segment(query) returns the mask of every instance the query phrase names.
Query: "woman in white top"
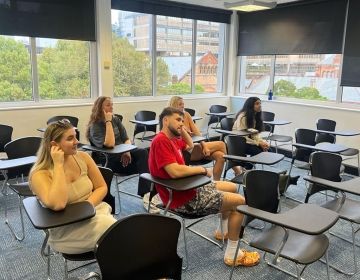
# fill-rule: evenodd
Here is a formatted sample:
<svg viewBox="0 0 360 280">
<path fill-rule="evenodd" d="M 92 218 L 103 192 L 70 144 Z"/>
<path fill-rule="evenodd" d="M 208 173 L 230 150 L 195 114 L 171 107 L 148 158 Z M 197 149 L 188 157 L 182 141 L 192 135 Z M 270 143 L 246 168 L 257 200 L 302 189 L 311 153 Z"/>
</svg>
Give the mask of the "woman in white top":
<svg viewBox="0 0 360 280">
<path fill-rule="evenodd" d="M 264 151 L 268 151 L 270 147 L 269 143 L 264 140 L 260 137 L 260 132 L 263 131 L 263 121 L 261 115 L 261 100 L 256 97 L 251 97 L 246 100 L 242 109 L 237 113 L 235 123 L 234 121 L 233 130 L 237 130 L 254 129 L 258 132 L 251 135 L 245 137 L 246 139 L 246 153 L 250 155 L 255 155 L 259 153 Z"/>
</svg>

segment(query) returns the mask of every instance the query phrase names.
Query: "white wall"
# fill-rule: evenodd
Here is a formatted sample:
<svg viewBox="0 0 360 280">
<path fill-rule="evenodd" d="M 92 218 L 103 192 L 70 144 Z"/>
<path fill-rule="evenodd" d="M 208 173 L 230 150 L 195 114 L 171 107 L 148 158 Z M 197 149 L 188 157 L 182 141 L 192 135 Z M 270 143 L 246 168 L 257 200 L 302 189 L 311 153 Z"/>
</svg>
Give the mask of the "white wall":
<svg viewBox="0 0 360 280">
<path fill-rule="evenodd" d="M 0 123 L 14 126 L 13 139 L 25 136 L 37 136 L 42 134 L 36 130 L 38 128 L 45 127 L 47 119 L 56 115 L 69 115 L 79 117 L 79 123 L 78 127 L 80 131 L 81 142 L 86 142 L 84 137 L 87 123 L 89 119 L 92 105 L 92 103 L 82 105 L 46 107 L 17 108 L 1 109 L 0 114 Z M 146 110 L 155 111 L 158 116 L 167 103 L 167 99 L 157 100 L 140 99 L 139 101 L 132 101 L 120 102 L 114 101 L 114 113 L 122 114 L 124 118 L 124 124 L 130 137 L 133 133 L 133 125 L 128 121 L 134 118 L 134 114 L 140 110 Z M 205 114 L 211 105 L 216 104 L 224 105 L 229 107 L 229 97 L 214 97 L 210 98 L 206 97 L 191 98 L 185 98 L 185 103 L 186 107 L 195 109 L 197 115 L 204 117 L 204 119 L 197 122 L 197 123 L 200 128 L 206 125 L 207 118 Z"/>
<path fill-rule="evenodd" d="M 360 131 L 360 114 L 358 110 L 349 110 L 349 109 L 325 107 L 314 105 L 310 105 L 290 103 L 279 101 L 274 101 L 262 100 L 262 110 L 267 111 L 275 112 L 275 118 L 281 120 L 288 120 L 292 122 L 291 124 L 283 126 L 277 126 L 274 133 L 292 136 L 294 137 L 294 133 L 297 128 L 303 128 L 316 129 L 316 120 L 321 118 L 331 119 L 337 121 L 336 130 L 355 130 Z M 337 136 L 336 142 L 352 148 L 360 149 L 360 136 L 347 137 Z M 238 97 L 231 97 L 231 111 L 238 111 L 242 106 L 246 98 Z M 357 159 L 347 161 L 348 164 L 357 166 Z"/>
</svg>

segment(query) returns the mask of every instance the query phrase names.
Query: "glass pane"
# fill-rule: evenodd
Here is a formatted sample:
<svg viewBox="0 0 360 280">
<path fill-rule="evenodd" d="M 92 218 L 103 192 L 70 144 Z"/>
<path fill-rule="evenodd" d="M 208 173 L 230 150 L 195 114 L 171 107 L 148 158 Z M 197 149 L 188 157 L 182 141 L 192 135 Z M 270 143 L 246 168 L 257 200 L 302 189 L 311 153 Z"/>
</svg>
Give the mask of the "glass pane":
<svg viewBox="0 0 360 280">
<path fill-rule="evenodd" d="M 29 38 L 25 37 L 0 36 L 0 102 L 13 101 L 24 101 L 33 100 L 32 93 L 32 80 L 31 75 L 30 52 L 30 45 Z"/>
<path fill-rule="evenodd" d="M 343 89 L 342 102 L 355 103 L 360 103 L 360 88 L 358 87 L 343 87 Z"/>
<path fill-rule="evenodd" d="M 197 54 L 196 58 L 195 79 L 195 89 L 196 93 L 213 93 L 222 91 L 222 85 L 224 52 L 225 34 L 225 24 L 203 21 L 197 21 L 197 44 L 196 48 Z"/>
<path fill-rule="evenodd" d="M 267 94 L 269 87 L 270 82 L 271 60 L 271 56 L 249 56 L 241 58 L 244 60 L 242 63 L 244 69 L 241 69 L 241 73 L 245 72 L 241 79 L 240 84 L 241 88 L 247 93 L 252 94 Z"/>
<path fill-rule="evenodd" d="M 282 55 L 276 56 L 274 87 L 274 95 L 303 99 L 320 100 L 325 100 L 332 101 L 336 100 L 337 89 L 339 74 L 339 68 L 341 59 L 341 55 L 337 54 L 310 54 L 306 55 Z"/>
<path fill-rule="evenodd" d="M 89 64 L 90 48 L 90 43 L 83 41 L 61 40 L 56 39 L 36 38 L 37 53 L 37 57 L 39 80 L 39 94 L 41 99 L 51 100 L 58 99 L 75 99 L 90 98 L 90 68 Z"/>
<path fill-rule="evenodd" d="M 152 80 L 151 49 L 151 16 L 147 14 L 128 12 L 117 10 L 112 10 L 112 30 L 113 34 L 112 41 L 112 64 L 114 87 L 114 97 L 127 96 L 148 96 L 152 95 Z"/>
<path fill-rule="evenodd" d="M 158 16 L 156 17 L 157 25 L 156 51 L 157 55 L 157 71 L 156 75 L 157 83 L 157 89 L 156 94 L 159 95 L 170 94 L 174 95 L 179 94 L 186 94 L 191 93 L 191 67 L 192 45 L 192 20 L 173 17 Z"/>
</svg>

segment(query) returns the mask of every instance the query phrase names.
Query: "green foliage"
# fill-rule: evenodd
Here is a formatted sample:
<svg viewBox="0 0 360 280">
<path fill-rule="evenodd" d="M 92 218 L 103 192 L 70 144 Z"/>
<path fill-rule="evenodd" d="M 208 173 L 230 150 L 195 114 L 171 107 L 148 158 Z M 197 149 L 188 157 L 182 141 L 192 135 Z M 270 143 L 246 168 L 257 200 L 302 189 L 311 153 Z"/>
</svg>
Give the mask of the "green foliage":
<svg viewBox="0 0 360 280">
<path fill-rule="evenodd" d="M 280 80 L 274 84 L 274 94 L 278 96 L 294 97 L 295 98 L 301 99 L 322 100 L 328 100 L 328 98 L 321 96 L 319 91 L 315 88 L 309 87 L 304 87 L 297 89 L 295 85 L 292 82 L 284 80 Z"/>
<path fill-rule="evenodd" d="M 89 43 L 80 41 L 76 41 L 58 40 L 54 48 L 45 48 L 38 58 L 39 86 L 40 98 L 45 99 L 83 98 L 90 97 L 89 50 Z"/>
<path fill-rule="evenodd" d="M 138 96 L 151 95 L 151 64 L 150 59 L 144 52 L 137 52 L 133 46 L 124 38 L 120 38 L 113 35 L 112 46 L 113 75 L 114 87 L 114 96 Z"/>
<path fill-rule="evenodd" d="M 31 70 L 30 63 L 30 55 L 23 43 L 15 41 L 14 39 L 0 36 L 0 101 L 13 101 L 32 100 Z"/>
</svg>

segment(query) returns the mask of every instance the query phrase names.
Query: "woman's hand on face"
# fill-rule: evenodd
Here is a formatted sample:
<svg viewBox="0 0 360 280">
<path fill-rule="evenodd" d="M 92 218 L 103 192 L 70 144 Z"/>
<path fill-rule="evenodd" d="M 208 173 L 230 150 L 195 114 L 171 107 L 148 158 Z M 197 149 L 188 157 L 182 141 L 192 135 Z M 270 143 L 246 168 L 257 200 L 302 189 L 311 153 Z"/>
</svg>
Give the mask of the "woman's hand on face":
<svg viewBox="0 0 360 280">
<path fill-rule="evenodd" d="M 56 146 L 51 146 L 51 149 L 50 153 L 54 163 L 54 165 L 63 165 L 64 161 L 64 153 L 62 149 L 60 147 Z"/>
<path fill-rule="evenodd" d="M 105 112 L 105 110 L 103 111 L 104 113 L 105 122 L 108 121 L 112 121 L 113 113 L 111 112 Z"/>
</svg>

